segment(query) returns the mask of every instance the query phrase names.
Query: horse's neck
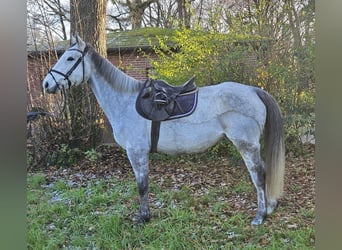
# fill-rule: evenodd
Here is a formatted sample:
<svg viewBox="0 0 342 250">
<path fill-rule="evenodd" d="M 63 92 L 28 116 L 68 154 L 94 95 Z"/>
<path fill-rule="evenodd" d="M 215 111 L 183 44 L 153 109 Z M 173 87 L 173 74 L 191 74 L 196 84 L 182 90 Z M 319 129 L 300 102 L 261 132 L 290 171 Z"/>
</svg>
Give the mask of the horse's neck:
<svg viewBox="0 0 342 250">
<path fill-rule="evenodd" d="M 89 58 L 91 62 L 92 74 L 93 80 L 97 78 L 99 79 L 102 78 L 99 82 L 104 81 L 109 85 L 116 91 L 121 92 L 136 92 L 140 90 L 141 86 L 139 81 L 129 76 L 117 68 L 110 62 L 106 59 L 97 53 L 94 49 L 90 49 L 89 54 Z"/>
<path fill-rule="evenodd" d="M 92 90 L 99 104 L 103 110 L 113 127 L 113 122 L 118 119 L 124 110 L 124 104 L 129 105 L 134 101 L 134 97 L 132 93 L 121 93 L 114 90 L 112 86 L 101 77 L 95 73 L 91 77 L 90 82 Z"/>
<path fill-rule="evenodd" d="M 127 75 L 118 69 L 111 63 L 93 50 L 90 50 L 89 54 L 92 65 L 91 66 L 92 70 L 90 80 L 91 87 L 99 103 L 109 120 L 112 126 L 114 126 L 114 122 L 121 118 L 122 115 L 128 111 L 128 107 L 135 107 L 135 100 L 141 87 L 141 85 L 139 81 Z"/>
</svg>

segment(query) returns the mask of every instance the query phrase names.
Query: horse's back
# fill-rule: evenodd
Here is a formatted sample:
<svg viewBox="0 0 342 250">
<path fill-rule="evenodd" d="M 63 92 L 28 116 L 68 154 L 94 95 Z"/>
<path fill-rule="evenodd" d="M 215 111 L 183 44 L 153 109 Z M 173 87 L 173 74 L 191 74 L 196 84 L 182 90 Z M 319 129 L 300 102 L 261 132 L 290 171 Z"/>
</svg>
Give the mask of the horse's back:
<svg viewBox="0 0 342 250">
<path fill-rule="evenodd" d="M 193 120 L 203 120 L 212 119 L 228 112 L 236 113 L 253 118 L 263 127 L 266 115 L 265 106 L 256 93 L 256 87 L 255 87 L 234 82 L 224 82 L 218 84 L 199 88 L 198 105 L 197 109 L 193 115 Z"/>
<path fill-rule="evenodd" d="M 160 133 L 159 149 L 165 153 L 188 152 L 197 152 L 202 151 L 215 143 L 224 136 L 231 138 L 237 138 L 248 141 L 258 143 L 259 136 L 263 129 L 265 123 L 266 113 L 265 106 L 255 92 L 255 88 L 250 86 L 232 82 L 226 82 L 219 84 L 210 86 L 202 87 L 199 90 L 197 107 L 194 113 L 190 116 L 174 120 L 162 122 Z"/>
</svg>

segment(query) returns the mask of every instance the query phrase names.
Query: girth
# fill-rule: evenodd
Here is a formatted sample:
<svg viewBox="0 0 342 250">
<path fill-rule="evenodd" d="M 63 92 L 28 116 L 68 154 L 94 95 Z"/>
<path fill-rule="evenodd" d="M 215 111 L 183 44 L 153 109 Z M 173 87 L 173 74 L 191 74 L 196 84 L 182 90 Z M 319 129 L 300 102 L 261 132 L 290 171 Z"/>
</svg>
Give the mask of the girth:
<svg viewBox="0 0 342 250">
<path fill-rule="evenodd" d="M 181 86 L 172 86 L 163 81 L 150 79 L 146 80 L 136 100 L 136 110 L 144 118 L 152 121 L 151 132 L 151 147 L 150 152 L 156 152 L 159 138 L 159 134 L 161 122 L 169 120 L 176 119 L 191 115 L 196 110 L 198 95 L 198 89 L 194 82 L 194 76 L 191 79 Z"/>
</svg>

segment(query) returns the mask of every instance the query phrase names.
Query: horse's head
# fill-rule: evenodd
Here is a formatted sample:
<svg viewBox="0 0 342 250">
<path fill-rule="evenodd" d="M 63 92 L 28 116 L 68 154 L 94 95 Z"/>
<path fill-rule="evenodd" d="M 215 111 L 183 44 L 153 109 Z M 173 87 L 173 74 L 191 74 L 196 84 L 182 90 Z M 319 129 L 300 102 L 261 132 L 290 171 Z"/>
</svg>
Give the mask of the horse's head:
<svg viewBox="0 0 342 250">
<path fill-rule="evenodd" d="M 77 35 L 71 37 L 71 47 L 67 50 L 64 53 L 59 59 L 52 69 L 49 70 L 42 83 L 42 86 L 45 91 L 49 93 L 56 93 L 57 88 L 61 88 L 70 87 L 74 85 L 80 84 L 85 81 L 87 81 L 90 75 L 90 66 L 86 59 L 86 43 Z"/>
</svg>

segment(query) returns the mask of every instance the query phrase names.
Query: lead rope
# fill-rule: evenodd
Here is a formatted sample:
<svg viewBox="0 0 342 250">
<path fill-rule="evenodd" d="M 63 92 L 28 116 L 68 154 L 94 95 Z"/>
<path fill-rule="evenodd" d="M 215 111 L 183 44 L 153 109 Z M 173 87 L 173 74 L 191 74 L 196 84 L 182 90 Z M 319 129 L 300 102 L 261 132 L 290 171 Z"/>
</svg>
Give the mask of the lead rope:
<svg viewBox="0 0 342 250">
<path fill-rule="evenodd" d="M 62 86 L 61 93 L 61 94 L 63 97 L 63 105 L 62 109 L 60 113 L 61 113 L 63 114 L 65 110 L 67 102 L 67 98 L 65 88 L 66 87 Z"/>
</svg>

